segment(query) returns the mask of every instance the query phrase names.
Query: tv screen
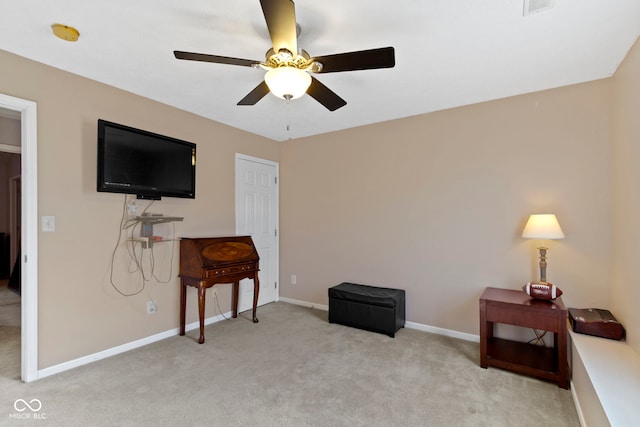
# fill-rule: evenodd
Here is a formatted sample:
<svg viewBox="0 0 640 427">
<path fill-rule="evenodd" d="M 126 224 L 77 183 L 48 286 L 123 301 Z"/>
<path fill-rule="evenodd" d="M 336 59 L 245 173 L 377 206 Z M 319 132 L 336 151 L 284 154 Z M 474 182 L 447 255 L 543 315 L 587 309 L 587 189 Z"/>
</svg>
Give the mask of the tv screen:
<svg viewBox="0 0 640 427">
<path fill-rule="evenodd" d="M 135 194 L 139 198 L 159 200 L 162 196 L 170 197 L 195 198 L 195 182 L 196 144 L 110 122 L 98 119 L 97 191 L 105 192 Z"/>
</svg>

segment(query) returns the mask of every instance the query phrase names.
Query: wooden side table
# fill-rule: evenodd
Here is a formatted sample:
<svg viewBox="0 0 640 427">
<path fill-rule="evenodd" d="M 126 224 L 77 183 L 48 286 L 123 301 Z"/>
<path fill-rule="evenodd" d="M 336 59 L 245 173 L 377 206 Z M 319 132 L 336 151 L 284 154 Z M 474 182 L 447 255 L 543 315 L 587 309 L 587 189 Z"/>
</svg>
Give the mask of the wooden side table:
<svg viewBox="0 0 640 427">
<path fill-rule="evenodd" d="M 530 297 L 523 291 L 488 287 L 479 299 L 480 315 L 480 367 L 485 368 L 491 366 L 556 382 L 560 388 L 569 389 L 567 354 L 567 310 L 560 298 L 550 301 L 537 300 Z M 500 323 L 553 332 L 554 336 L 554 347 L 546 347 L 494 337 L 493 323 Z"/>
</svg>

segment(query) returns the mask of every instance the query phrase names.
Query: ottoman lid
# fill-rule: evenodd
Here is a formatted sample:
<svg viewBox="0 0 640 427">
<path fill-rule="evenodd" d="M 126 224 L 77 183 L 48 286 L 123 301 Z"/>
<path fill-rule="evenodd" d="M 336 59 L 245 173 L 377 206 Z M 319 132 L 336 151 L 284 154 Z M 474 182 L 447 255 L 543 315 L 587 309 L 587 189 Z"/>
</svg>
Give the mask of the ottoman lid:
<svg viewBox="0 0 640 427">
<path fill-rule="evenodd" d="M 328 292 L 329 298 L 333 298 L 380 306 L 389 307 L 393 308 L 404 294 L 404 290 L 377 287 L 350 283 L 345 282 L 330 288 Z"/>
</svg>

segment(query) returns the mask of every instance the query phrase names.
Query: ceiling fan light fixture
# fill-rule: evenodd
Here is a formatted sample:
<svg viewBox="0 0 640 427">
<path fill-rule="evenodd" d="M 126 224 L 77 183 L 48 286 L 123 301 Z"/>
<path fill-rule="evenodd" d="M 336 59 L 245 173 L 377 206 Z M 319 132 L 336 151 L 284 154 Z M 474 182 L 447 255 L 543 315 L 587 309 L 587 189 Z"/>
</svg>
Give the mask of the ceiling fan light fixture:
<svg viewBox="0 0 640 427">
<path fill-rule="evenodd" d="M 305 94 L 310 85 L 312 80 L 310 75 L 305 71 L 294 67 L 286 66 L 275 68 L 268 71 L 265 76 L 265 81 L 271 93 L 280 98 L 288 100 L 298 98 Z"/>
</svg>

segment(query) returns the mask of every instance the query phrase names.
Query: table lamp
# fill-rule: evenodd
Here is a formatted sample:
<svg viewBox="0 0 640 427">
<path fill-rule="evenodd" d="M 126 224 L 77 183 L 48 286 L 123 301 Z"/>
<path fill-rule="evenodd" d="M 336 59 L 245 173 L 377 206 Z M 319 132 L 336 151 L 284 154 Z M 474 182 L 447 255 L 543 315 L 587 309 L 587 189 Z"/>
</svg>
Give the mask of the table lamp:
<svg viewBox="0 0 640 427">
<path fill-rule="evenodd" d="M 529 218 L 524 228 L 522 235 L 523 238 L 531 238 L 544 240 L 547 239 L 563 239 L 565 236 L 554 214 L 532 214 Z M 546 253 L 548 248 L 544 247 L 544 242 L 538 249 L 540 254 L 539 258 L 540 274 L 540 281 L 546 282 L 546 268 L 547 264 L 546 259 Z"/>
</svg>

